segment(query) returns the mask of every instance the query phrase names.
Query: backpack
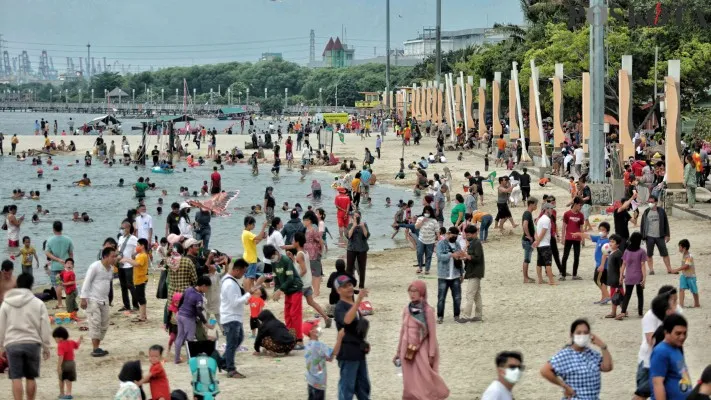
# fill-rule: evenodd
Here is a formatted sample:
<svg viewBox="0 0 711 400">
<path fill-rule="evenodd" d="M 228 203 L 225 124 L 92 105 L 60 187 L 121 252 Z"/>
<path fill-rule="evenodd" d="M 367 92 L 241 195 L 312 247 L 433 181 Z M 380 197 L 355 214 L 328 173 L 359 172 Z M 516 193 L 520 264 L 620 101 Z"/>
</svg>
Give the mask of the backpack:
<svg viewBox="0 0 711 400">
<path fill-rule="evenodd" d="M 373 164 L 375 162 L 375 158 L 372 154 L 372 152 L 369 156 L 368 164 Z"/>
<path fill-rule="evenodd" d="M 192 376 L 192 382 L 193 392 L 196 397 L 206 400 L 214 400 L 219 392 L 219 382 L 216 378 L 217 370 L 217 363 L 215 359 L 208 357 L 206 354 L 202 353 L 197 356 L 190 358 L 188 361 Z"/>
</svg>

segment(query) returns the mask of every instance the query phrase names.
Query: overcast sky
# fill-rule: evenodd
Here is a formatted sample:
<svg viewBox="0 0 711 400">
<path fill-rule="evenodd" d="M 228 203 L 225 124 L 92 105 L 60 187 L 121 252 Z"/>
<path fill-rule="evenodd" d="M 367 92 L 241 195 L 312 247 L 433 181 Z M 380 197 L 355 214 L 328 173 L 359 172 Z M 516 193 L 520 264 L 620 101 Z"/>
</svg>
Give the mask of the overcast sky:
<svg viewBox="0 0 711 400">
<path fill-rule="evenodd" d="M 79 56 L 86 57 L 86 43 L 91 41 L 93 58 L 107 57 L 107 63 L 132 64 L 132 71 L 138 66 L 142 70 L 161 66 L 203 64 L 233 61 L 256 61 L 263 52 L 281 52 L 286 60 L 304 64 L 309 60 L 309 30 L 315 29 L 315 48 L 318 61 L 329 37 L 341 36 L 342 29 L 346 30 L 346 42 L 356 49 L 355 58 L 362 59 L 385 54 L 385 0 L 172 0 L 0 0 L 0 33 L 5 41 L 2 46 L 13 58 L 26 49 L 35 69 L 42 49 L 46 49 L 60 73 L 66 68 L 66 57 L 74 57 L 77 65 Z M 522 23 L 519 0 L 442 0 L 442 30 L 451 30 L 486 27 L 496 23 Z M 402 48 L 403 41 L 417 36 L 424 27 L 435 27 L 435 0 L 391 0 L 391 47 Z"/>
</svg>

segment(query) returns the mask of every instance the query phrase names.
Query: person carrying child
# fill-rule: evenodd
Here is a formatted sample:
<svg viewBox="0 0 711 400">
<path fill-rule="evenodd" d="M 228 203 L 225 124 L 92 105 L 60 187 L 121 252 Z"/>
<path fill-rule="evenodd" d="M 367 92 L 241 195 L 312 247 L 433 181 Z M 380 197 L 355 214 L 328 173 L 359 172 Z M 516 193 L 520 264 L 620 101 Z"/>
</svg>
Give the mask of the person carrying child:
<svg viewBox="0 0 711 400">
<path fill-rule="evenodd" d="M 59 399 L 73 399 L 72 392 L 72 382 L 76 381 L 77 377 L 74 350 L 78 349 L 84 337 L 79 337 L 78 341 L 69 340 L 69 333 L 65 328 L 60 326 L 53 331 L 52 335 L 57 345 L 57 354 L 58 356 L 57 371 L 59 379 L 59 386 L 60 390 Z"/>
<path fill-rule="evenodd" d="M 163 346 L 158 345 L 154 345 L 149 348 L 149 360 L 151 365 L 148 374 L 141 379 L 138 384 L 140 386 L 146 383 L 150 385 L 151 400 L 171 400 L 171 391 L 170 391 L 168 378 L 162 363 Z"/>
<path fill-rule="evenodd" d="M 133 281 L 135 298 L 139 306 L 139 317 L 132 322 L 147 322 L 146 304 L 147 304 L 145 292 L 148 279 L 148 271 L 150 263 L 149 257 L 147 252 L 149 248 L 148 241 L 144 238 L 140 238 L 137 242 L 135 259 L 127 258 L 124 257 L 121 261 L 122 264 L 130 264 L 133 268 Z"/>
<path fill-rule="evenodd" d="M 327 381 L 327 374 L 326 361 L 332 361 L 332 349 L 318 339 L 322 332 L 317 319 L 313 321 L 308 321 L 303 323 L 303 332 L 307 334 L 309 338 L 309 342 L 306 346 L 304 355 L 306 362 L 306 376 L 308 396 L 308 400 L 324 400 Z"/>
</svg>

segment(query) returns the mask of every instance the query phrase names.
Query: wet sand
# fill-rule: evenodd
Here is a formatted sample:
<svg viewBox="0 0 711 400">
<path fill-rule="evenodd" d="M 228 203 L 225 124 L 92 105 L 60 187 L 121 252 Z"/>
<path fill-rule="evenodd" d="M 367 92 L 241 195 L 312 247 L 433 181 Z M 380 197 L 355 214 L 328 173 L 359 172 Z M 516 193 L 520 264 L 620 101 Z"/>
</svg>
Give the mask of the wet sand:
<svg viewBox="0 0 711 400">
<path fill-rule="evenodd" d="M 571 322 L 578 317 L 588 318 L 592 325 L 592 331 L 607 343 L 613 356 L 614 370 L 603 375 L 601 399 L 628 399 L 634 391 L 638 349 L 641 339 L 641 319 L 636 316 L 636 296 L 630 301 L 629 319 L 620 322 L 603 318 L 610 306 L 593 305 L 600 295 L 592 280 L 594 247 L 589 244 L 582 250 L 579 274 L 585 280 L 563 282 L 557 287 L 522 283 L 520 231 L 501 234 L 492 227 L 489 243 L 485 245 L 486 276 L 482 283 L 485 322 L 460 325 L 453 322 L 451 296 L 447 300 L 444 324 L 436 326 L 441 355 L 441 373 L 451 390 L 451 399 L 478 399 L 496 374 L 493 358 L 501 350 L 523 351 L 527 371 L 513 393 L 517 399 L 555 399 L 561 397 L 561 391 L 543 379 L 538 372 L 542 364 L 569 341 L 568 329 Z M 415 278 L 414 251 L 404 248 L 369 254 L 367 284 L 375 310 L 368 339 L 372 347 L 368 359 L 373 399 L 396 399 L 401 397 L 402 381 L 391 362 L 398 338 L 402 311 L 408 301 L 406 287 Z M 147 349 L 152 343 L 167 345 L 167 337 L 161 326 L 163 302 L 154 297 L 157 278 L 155 274 L 150 280 L 147 292 L 150 322 L 143 324 L 130 323 L 130 318 L 112 312 L 112 325 L 102 347 L 110 352 L 109 356 L 97 359 L 90 357 L 87 342 L 77 353 L 78 379 L 73 395 L 79 399 L 111 399 L 118 387 L 117 376 L 123 361 L 142 359 L 144 372 L 148 370 Z M 248 376 L 247 380 L 232 380 L 220 375 L 221 398 L 273 399 L 278 398 L 306 399 L 303 352 L 279 359 L 251 356 L 252 342 L 247 331 L 244 345 L 251 351 L 238 354 L 236 361 L 239 371 Z M 673 268 L 681 262 L 676 244 L 682 237 L 690 240 L 696 261 L 702 308 L 684 310 L 690 324 L 685 354 L 692 380 L 696 381 L 711 356 L 711 351 L 705 343 L 709 328 L 709 276 L 704 267 L 711 262 L 711 252 L 705 244 L 708 237 L 708 223 L 670 219 L 672 236 L 669 248 Z M 414 183 L 414 173 L 408 170 L 405 181 L 392 180 L 399 167 L 402 147 L 391 133 L 385 140 L 381 160 L 376 161 L 374 169 L 379 181 L 401 186 L 407 191 Z M 460 193 L 465 171 L 483 170 L 483 159 L 466 153 L 463 162 L 456 162 L 456 152 L 448 152 L 449 167 L 454 177 L 453 187 Z M 364 146 L 374 152 L 375 135 L 363 141 L 351 135 L 346 135 L 346 144 L 333 143 L 336 156 L 362 160 Z M 54 399 L 57 395 L 55 347 L 51 360 L 42 363 L 42 377 L 38 382 L 40 399 Z M 645 294 L 645 311 L 659 287 L 665 284 L 678 285 L 678 276 L 666 275 L 661 257 L 655 256 L 656 275 L 649 277 Z M 187 365 L 172 365 L 172 353 L 164 355 L 172 389 L 190 390 L 190 375 Z M 410 146 L 405 149 L 406 164 L 434 150 L 434 138 L 424 138 L 421 146 Z M 545 192 L 557 195 L 561 216 L 568 194 L 556 187 L 541 188 L 533 184 L 532 195 L 540 198 Z M 327 399 L 337 398 L 338 369 L 336 362 L 329 364 Z M 247 137 L 218 135 L 218 150 L 242 145 Z M 429 303 L 436 307 L 436 278 L 427 276 Z M 20 149 L 41 147 L 42 138 L 21 137 Z M 486 210 L 495 215 L 494 194 L 490 187 L 485 189 Z M 89 149 L 96 137 L 74 137 L 79 150 Z M 331 346 L 335 343 L 336 329 L 325 329 L 321 340 Z M 270 302 L 266 306 L 282 316 L 283 302 Z M 0 393 L 9 393 L 9 380 L 0 379 Z M 333 271 L 333 259 L 323 263 L 325 275 Z M 518 223 L 523 210 L 523 205 L 511 210 Z M 445 164 L 434 164 L 427 173 L 441 172 Z M 319 301 L 325 305 L 328 293 L 324 283 Z M 69 334 L 76 339 L 80 331 L 73 325 Z M 130 136 L 132 150 L 141 138 Z M 311 317 L 314 313 L 304 305 L 304 317 Z M 572 254 L 567 267 L 572 270 Z"/>
</svg>

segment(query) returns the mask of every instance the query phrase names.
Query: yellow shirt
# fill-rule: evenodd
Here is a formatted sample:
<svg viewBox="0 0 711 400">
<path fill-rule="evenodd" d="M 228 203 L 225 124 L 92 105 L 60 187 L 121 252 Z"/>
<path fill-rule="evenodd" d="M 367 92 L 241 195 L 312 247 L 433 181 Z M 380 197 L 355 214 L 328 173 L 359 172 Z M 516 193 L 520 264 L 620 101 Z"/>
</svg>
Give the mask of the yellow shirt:
<svg viewBox="0 0 711 400">
<path fill-rule="evenodd" d="M 248 230 L 244 230 L 242 234 L 242 243 L 244 250 L 243 258 L 250 264 L 256 263 L 258 259 L 257 252 L 257 247 L 254 241 L 256 235 Z"/>
<path fill-rule="evenodd" d="M 476 211 L 472 216 L 472 223 L 479 223 L 483 217 L 483 216 L 488 215 L 487 213 L 479 211 Z"/>
<path fill-rule="evenodd" d="M 354 179 L 353 179 L 351 184 L 353 193 L 358 193 L 360 188 L 361 179 L 356 178 Z"/>
<path fill-rule="evenodd" d="M 36 252 L 35 248 L 31 246 L 28 248 L 23 246 L 20 250 L 21 260 L 21 264 L 24 266 L 32 266 L 33 262 L 33 257 L 36 253 Z"/>
<path fill-rule="evenodd" d="M 135 260 L 138 265 L 134 266 L 133 271 L 133 281 L 134 285 L 145 284 L 148 280 L 147 273 L 148 275 L 149 261 L 149 256 L 145 253 L 140 253 L 136 255 Z"/>
</svg>

